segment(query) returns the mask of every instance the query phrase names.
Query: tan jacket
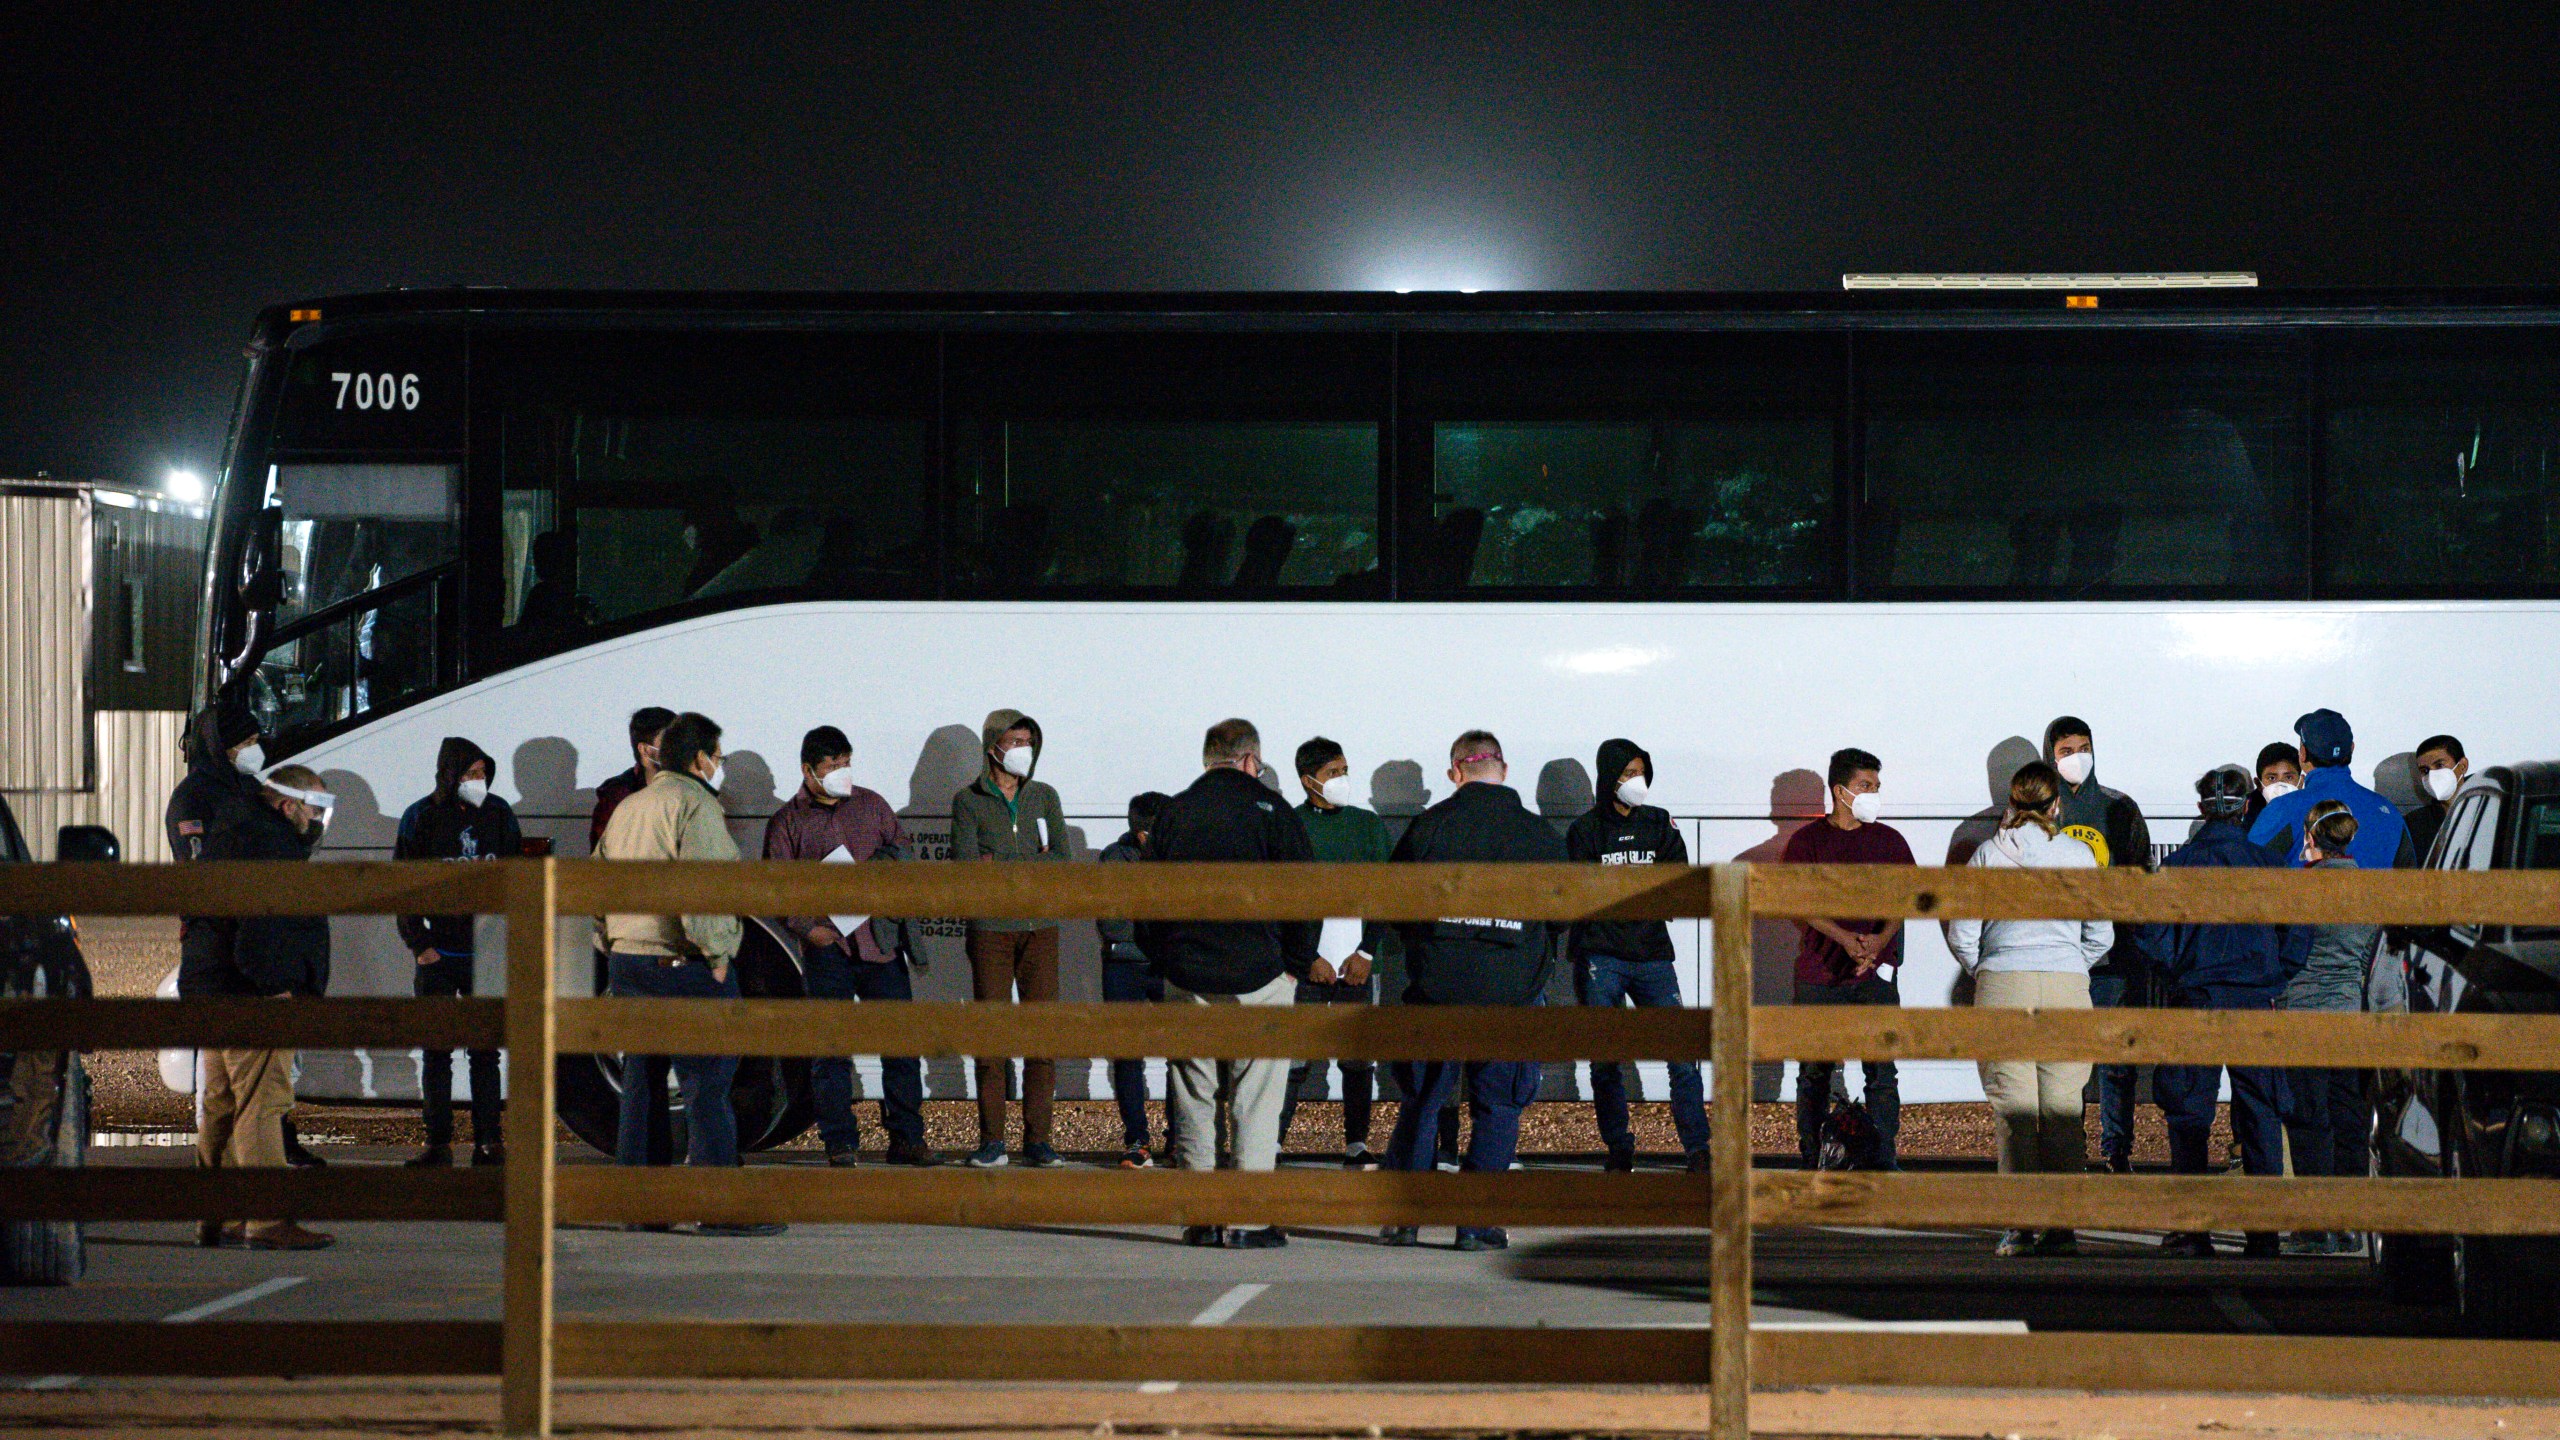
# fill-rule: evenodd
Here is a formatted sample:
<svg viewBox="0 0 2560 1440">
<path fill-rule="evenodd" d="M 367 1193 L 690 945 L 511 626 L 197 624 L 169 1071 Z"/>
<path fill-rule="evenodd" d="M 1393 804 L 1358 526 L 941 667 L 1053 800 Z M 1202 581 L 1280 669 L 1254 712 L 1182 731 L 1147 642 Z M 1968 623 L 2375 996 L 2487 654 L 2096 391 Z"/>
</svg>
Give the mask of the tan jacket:
<svg viewBox="0 0 2560 1440">
<path fill-rule="evenodd" d="M 716 797 L 695 778 L 668 770 L 616 807 L 595 854 L 610 860 L 690 860 L 735 861 L 741 858 Z M 741 944 L 741 924 L 734 915 L 672 916 L 615 914 L 601 917 L 608 949 L 625 953 L 657 955 L 699 954 L 720 965 L 735 956 Z"/>
</svg>

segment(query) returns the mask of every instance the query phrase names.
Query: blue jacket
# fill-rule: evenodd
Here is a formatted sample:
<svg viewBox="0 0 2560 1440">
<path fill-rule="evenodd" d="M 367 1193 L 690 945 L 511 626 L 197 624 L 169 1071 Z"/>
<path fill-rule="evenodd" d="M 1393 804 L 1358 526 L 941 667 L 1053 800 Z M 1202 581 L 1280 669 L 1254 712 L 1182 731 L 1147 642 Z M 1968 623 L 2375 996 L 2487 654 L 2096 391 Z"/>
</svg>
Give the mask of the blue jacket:
<svg viewBox="0 0 2560 1440">
<path fill-rule="evenodd" d="M 2151 924 L 2137 927 L 2136 944 L 2172 987 L 2184 990 L 2261 992 L 2267 996 L 2284 986 L 2305 961 L 2312 927 L 2223 924 Z M 2283 868 L 2280 856 L 2252 842 L 2236 821 L 2208 821 L 2197 834 L 2163 861 L 2163 867 Z"/>
<path fill-rule="evenodd" d="M 2266 805 L 2248 835 L 2250 842 L 2274 849 L 2285 864 L 2298 868 L 2303 864 L 2301 827 L 2311 808 L 2332 799 L 2346 804 L 2358 820 L 2358 832 L 2349 853 L 2360 869 L 2389 870 L 2399 863 L 2406 836 L 2406 823 L 2398 809 L 2374 791 L 2356 782 L 2346 765 L 2316 768 L 2306 775 L 2302 789 Z"/>
</svg>

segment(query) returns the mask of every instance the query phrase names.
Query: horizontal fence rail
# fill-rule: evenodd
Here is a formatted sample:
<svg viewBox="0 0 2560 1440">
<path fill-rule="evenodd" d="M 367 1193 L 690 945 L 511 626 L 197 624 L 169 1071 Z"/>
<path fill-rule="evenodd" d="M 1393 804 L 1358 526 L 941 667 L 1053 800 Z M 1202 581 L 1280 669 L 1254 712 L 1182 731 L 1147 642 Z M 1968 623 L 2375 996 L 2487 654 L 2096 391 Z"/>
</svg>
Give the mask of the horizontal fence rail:
<svg viewBox="0 0 2560 1440">
<path fill-rule="evenodd" d="M 1717 1440 L 1743 1440 L 1752 1377 L 1765 1382 L 2560 1395 L 2560 1343 L 2243 1336 L 1958 1335 L 1749 1329 L 1753 1226 L 2111 1226 L 2144 1229 L 2372 1229 L 2405 1234 L 2515 1235 L 2560 1233 L 2560 1181 L 1753 1172 L 1746 1087 L 1718 1086 L 1711 1174 L 1063 1173 L 554 1168 L 553 1056 L 565 1052 L 1148 1056 L 1417 1059 L 1708 1059 L 1730 1076 L 1757 1059 L 1997 1059 L 2560 1071 L 2560 1015 L 1838 1009 L 1751 1006 L 1753 918 L 2106 918 L 2126 923 L 2560 924 L 2560 873 L 2002 871 L 1848 866 L 628 864 L 550 860 L 479 865 L 0 866 L 0 912 L 164 915 L 503 913 L 511 935 L 506 1001 L 0 1001 L 0 1049 L 504 1045 L 512 1057 L 505 1172 L 17 1171 L 0 1178 L 0 1218 L 229 1216 L 505 1220 L 504 1324 L 0 1325 L 0 1349 L 26 1370 L 85 1373 L 500 1374 L 507 1433 L 547 1434 L 552 1376 L 1113 1379 L 1711 1384 Z M 1710 1230 L 1711 1331 L 1494 1328 L 820 1325 L 558 1321 L 554 1314 L 554 1225 L 760 1219 L 952 1224 L 1490 1224 Z M 1719 1011 L 1263 1009 L 559 999 L 550 941 L 567 913 L 835 913 L 1149 919 L 1711 918 Z"/>
</svg>

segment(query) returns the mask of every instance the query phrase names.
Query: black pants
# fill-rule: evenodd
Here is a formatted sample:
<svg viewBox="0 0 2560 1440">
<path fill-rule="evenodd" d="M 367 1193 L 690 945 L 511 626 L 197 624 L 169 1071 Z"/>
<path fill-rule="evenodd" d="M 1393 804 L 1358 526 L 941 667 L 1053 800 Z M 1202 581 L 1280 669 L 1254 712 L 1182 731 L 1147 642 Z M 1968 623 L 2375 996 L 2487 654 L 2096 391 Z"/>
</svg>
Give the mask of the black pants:
<svg viewBox="0 0 2560 1440">
<path fill-rule="evenodd" d="M 503 1129 L 499 1052 L 487 1048 L 467 1051 L 475 1146 L 484 1147 L 499 1143 Z M 448 1050 L 430 1049 L 421 1053 L 420 1085 L 428 1143 L 433 1146 L 450 1146 L 454 1131 L 452 1054 Z M 414 995 L 424 998 L 469 997 L 474 994 L 474 955 L 441 953 L 434 963 L 416 965 L 413 980 Z"/>
<path fill-rule="evenodd" d="M 1342 1075 L 1345 1144 L 1365 1144 L 1369 1136 L 1375 1091 L 1375 1063 L 1363 1060 L 1299 1061 L 1292 1065 L 1281 1117 L 1280 1139 L 1285 1150 L 1288 1133 L 1299 1101 L 1310 1081 L 1321 1092 L 1327 1063 L 1338 1065 Z M 1325 1004 L 1370 1004 L 1375 1002 L 1376 979 L 1374 973 L 1368 982 L 1358 985 L 1338 982 L 1324 986 L 1301 980 L 1296 987 L 1295 1003 L 1301 1006 Z"/>
<path fill-rule="evenodd" d="M 1804 1166 L 1812 1169 L 1819 1161 L 1823 1125 L 1829 1115 L 1832 1080 L 1844 1061 L 1799 1061 L 1795 1099 L 1800 1148 Z M 1897 1069 L 1891 1060 L 1861 1060 L 1862 1098 L 1879 1139 L 1881 1163 L 1891 1167 L 1897 1155 L 1899 1096 Z M 1798 982 L 1793 991 L 1794 1004 L 1899 1006 L 1898 985 L 1873 974 L 1845 985 L 1816 985 Z"/>
<path fill-rule="evenodd" d="M 2370 1172 L 2369 1128 L 2372 1120 L 2365 1093 L 2365 1071 L 2335 1068 L 2296 1068 L 2283 1071 L 2283 1118 L 2296 1175 L 2362 1177 Z"/>
</svg>

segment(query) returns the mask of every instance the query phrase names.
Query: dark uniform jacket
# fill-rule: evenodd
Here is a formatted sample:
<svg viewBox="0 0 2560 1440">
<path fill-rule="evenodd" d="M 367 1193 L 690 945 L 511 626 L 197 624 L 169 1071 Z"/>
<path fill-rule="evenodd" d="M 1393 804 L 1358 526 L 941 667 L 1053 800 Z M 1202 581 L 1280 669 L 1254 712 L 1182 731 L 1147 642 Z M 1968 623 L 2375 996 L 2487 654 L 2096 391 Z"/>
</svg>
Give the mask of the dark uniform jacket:
<svg viewBox="0 0 2560 1440">
<path fill-rule="evenodd" d="M 2276 925 L 2155 923 L 2136 927 L 2136 939 L 2144 955 L 2162 973 L 2173 1001 L 2215 1007 L 2231 1000 L 2265 999 L 2284 986 L 2305 960 L 2313 927 Z M 2208 821 L 2191 840 L 2163 860 L 2163 868 L 2216 867 L 2284 869 L 2284 859 L 2251 842 L 2237 821 Z"/>
<path fill-rule="evenodd" d="M 1663 807 L 1643 805 L 1621 815 L 1615 796 L 1617 780 L 1631 760 L 1643 758 L 1648 779 L 1651 774 L 1650 757 L 1630 742 L 1614 740 L 1601 746 L 1597 781 L 1603 792 L 1591 811 L 1576 820 L 1567 833 L 1566 846 L 1570 860 L 1608 865 L 1687 864 L 1688 854 L 1678 827 Z M 1607 955 L 1634 962 L 1669 962 L 1675 958 L 1667 921 L 1579 921 L 1570 928 L 1570 950 L 1575 957 Z"/>
<path fill-rule="evenodd" d="M 1256 778 L 1223 766 L 1206 770 L 1193 785 L 1167 802 L 1149 833 L 1144 857 L 1151 861 L 1312 862 L 1314 850 L 1294 810 Z M 1200 994 L 1239 995 L 1259 990 L 1286 973 L 1305 979 L 1316 959 L 1320 922 L 1173 922 L 1146 922 L 1137 927 L 1137 940 L 1154 973 L 1184 990 Z"/>
<path fill-rule="evenodd" d="M 220 858 L 238 848 L 234 833 L 266 807 L 259 798 L 262 788 L 256 778 L 238 771 L 217 744 L 215 710 L 211 706 L 197 715 L 189 728 L 185 750 L 187 770 L 166 806 L 165 823 L 172 855 L 181 862 Z M 180 993 L 185 996 L 244 993 L 232 987 L 232 957 L 240 921 L 225 917 L 187 916 L 181 922 Z"/>
<path fill-rule="evenodd" d="M 1404 1003 L 1454 1005 L 1525 1005 L 1538 1002 L 1548 982 L 1556 928 L 1544 922 L 1481 917 L 1445 917 L 1430 922 L 1399 924 L 1409 978 Z M 1413 821 L 1390 858 L 1398 863 L 1486 861 L 1555 862 L 1567 859 L 1565 844 L 1545 821 L 1527 809 L 1508 785 L 1474 781 L 1425 811 Z"/>
<path fill-rule="evenodd" d="M 1145 963 L 1146 956 L 1137 943 L 1135 922 L 1105 918 L 1095 922 L 1105 961 L 1113 963 Z M 1135 832 L 1129 831 L 1099 852 L 1098 861 L 1105 863 L 1135 862 L 1144 858 L 1143 849 Z"/>
<path fill-rule="evenodd" d="M 487 763 L 494 772 L 494 761 L 468 740 L 448 736 L 439 751 L 435 792 L 413 804 L 402 816 L 395 841 L 394 859 L 464 861 L 511 858 L 522 853 L 521 829 L 510 805 L 492 793 L 477 807 L 465 805 L 456 791 L 462 775 L 475 763 Z M 402 915 L 396 922 L 403 943 L 412 954 L 431 948 L 447 955 L 475 954 L 474 917 L 467 915 Z"/>
</svg>

